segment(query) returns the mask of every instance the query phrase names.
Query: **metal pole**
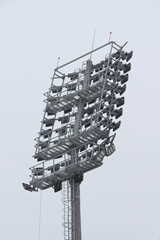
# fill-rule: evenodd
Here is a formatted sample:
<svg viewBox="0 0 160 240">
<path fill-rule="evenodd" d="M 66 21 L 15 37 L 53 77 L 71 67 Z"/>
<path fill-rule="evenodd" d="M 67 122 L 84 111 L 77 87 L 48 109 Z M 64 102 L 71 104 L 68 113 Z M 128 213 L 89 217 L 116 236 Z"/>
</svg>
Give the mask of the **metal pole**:
<svg viewBox="0 0 160 240">
<path fill-rule="evenodd" d="M 82 182 L 70 181 L 71 188 L 72 204 L 72 212 L 71 210 L 72 218 L 72 240 L 81 240 L 81 222 L 80 203 L 80 183 Z M 76 118 L 76 122 L 74 128 L 74 135 L 76 136 L 79 132 L 79 131 L 81 124 L 81 119 L 83 114 L 85 102 L 86 101 L 82 100 L 79 103 Z M 89 84 L 91 71 L 92 67 L 92 63 L 91 60 L 87 60 L 86 64 L 86 68 L 84 76 L 83 89 L 87 88 L 87 87 Z M 75 155 L 72 157 L 75 158 Z"/>
<path fill-rule="evenodd" d="M 71 186 L 71 194 L 72 202 L 71 206 L 72 208 L 71 212 L 72 216 L 71 215 L 72 225 L 72 240 L 81 240 L 81 221 L 80 204 L 80 183 L 76 183 L 75 181 L 72 181 L 70 182 Z"/>
</svg>

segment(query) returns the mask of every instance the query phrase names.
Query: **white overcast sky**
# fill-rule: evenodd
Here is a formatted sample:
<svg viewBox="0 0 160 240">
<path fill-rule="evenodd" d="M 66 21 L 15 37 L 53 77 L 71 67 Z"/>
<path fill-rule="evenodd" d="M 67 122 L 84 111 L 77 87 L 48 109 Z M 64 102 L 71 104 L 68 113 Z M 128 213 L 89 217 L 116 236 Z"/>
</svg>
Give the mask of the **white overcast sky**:
<svg viewBox="0 0 160 240">
<path fill-rule="evenodd" d="M 0 96 L 1 112 L 1 143 L 0 206 L 0 240 L 38 240 L 38 228 L 40 193 L 31 193 L 23 190 L 21 182 L 29 182 L 29 167 L 37 163 L 32 157 L 34 153 L 34 140 L 37 136 L 45 105 L 43 93 L 48 90 L 53 72 L 58 57 L 61 56 L 61 64 L 74 58 L 90 50 L 94 31 L 96 30 L 95 48 L 108 41 L 109 31 L 113 32 L 112 39 L 121 45 L 128 41 L 126 50 L 133 50 L 132 68 L 125 95 L 126 101 L 121 127 L 117 132 L 115 141 L 116 151 L 110 158 L 106 158 L 102 167 L 85 175 L 81 188 L 82 230 L 83 240 L 107 239 L 112 240 L 160 240 L 160 146 L 159 142 L 160 126 L 159 96 L 160 92 L 159 62 L 160 50 L 160 0 L 61 0 L 0 0 L 0 76 L 1 92 Z M 41 240 L 62 240 L 62 212 L 61 193 L 55 193 L 50 189 L 42 192 L 42 207 Z"/>
</svg>

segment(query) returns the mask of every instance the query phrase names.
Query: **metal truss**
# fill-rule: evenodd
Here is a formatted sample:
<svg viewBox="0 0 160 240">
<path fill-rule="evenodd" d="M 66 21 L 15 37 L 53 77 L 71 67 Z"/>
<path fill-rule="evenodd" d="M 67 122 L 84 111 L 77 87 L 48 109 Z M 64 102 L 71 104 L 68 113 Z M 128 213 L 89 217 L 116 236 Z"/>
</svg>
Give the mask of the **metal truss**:
<svg viewBox="0 0 160 240">
<path fill-rule="evenodd" d="M 31 175 L 32 179 L 30 183 L 33 186 L 41 189 L 45 189 L 54 185 L 58 181 L 63 182 L 79 172 L 84 173 L 102 165 L 103 158 L 110 155 L 115 149 L 113 142 L 115 132 L 120 126 L 121 121 L 115 122 L 115 119 L 119 118 L 122 114 L 122 108 L 118 108 L 124 104 L 124 97 L 121 97 L 125 90 L 128 77 L 127 73 L 130 69 L 130 64 L 122 64 L 121 59 L 128 61 L 132 54 L 125 55 L 124 49 L 113 41 L 103 46 L 108 46 L 108 53 L 103 60 L 96 64 L 89 60 L 82 63 L 82 67 L 70 73 L 62 73 L 62 69 L 74 62 L 91 53 L 88 53 L 66 64 L 55 69 L 50 89 L 46 94 L 46 106 L 39 135 L 36 141 L 36 151 L 34 156 L 39 163 L 31 168 Z M 79 109 L 79 104 L 83 105 L 82 110 L 83 112 L 79 121 L 79 125 L 77 130 L 74 129 L 77 121 L 77 116 Z M 87 65 L 88 63 L 88 73 L 86 73 Z M 96 52 L 101 48 L 92 51 Z"/>
<path fill-rule="evenodd" d="M 25 189 L 31 191 L 43 190 L 48 188 L 53 187 L 55 192 L 62 190 L 62 196 L 64 220 L 63 224 L 64 230 L 64 240 L 81 240 L 80 219 L 80 184 L 83 179 L 83 174 L 96 168 L 101 166 L 105 156 L 109 156 L 116 150 L 114 145 L 115 131 L 120 127 L 121 121 L 116 120 L 123 114 L 122 106 L 124 103 L 124 97 L 122 96 L 126 89 L 126 84 L 131 66 L 128 62 L 132 56 L 133 52 L 128 53 L 123 50 L 126 44 L 120 46 L 114 42 L 110 42 L 69 62 L 55 69 L 50 87 L 48 92 L 44 94 L 46 97 L 45 102 L 46 104 L 39 134 L 36 139 L 36 149 L 34 157 L 38 162 L 35 166 L 31 167 L 31 179 L 30 184 L 23 184 Z M 82 66 L 74 71 L 70 71 L 71 65 L 76 63 L 80 60 L 102 49 L 107 47 L 107 52 L 102 60 L 95 64 L 91 59 L 82 62 Z"/>
<path fill-rule="evenodd" d="M 53 165 L 53 161 L 46 161 L 38 164 L 31 168 L 32 185 L 33 185 L 38 188 L 42 189 L 46 189 L 53 186 L 57 181 L 62 182 L 70 179 L 76 175 L 80 173 L 84 173 L 94 169 L 101 166 L 104 163 L 102 163 L 104 156 L 108 156 L 112 154 L 115 150 L 115 145 L 111 142 L 109 146 L 106 148 L 102 145 L 97 147 L 97 144 L 94 144 L 93 148 L 88 150 L 88 149 L 78 154 L 72 155 L 72 158 L 70 157 L 65 160 L 59 162 Z M 82 145 L 82 148 L 87 148 L 87 145 Z M 74 149 L 75 154 L 76 152 L 79 147 Z"/>
</svg>

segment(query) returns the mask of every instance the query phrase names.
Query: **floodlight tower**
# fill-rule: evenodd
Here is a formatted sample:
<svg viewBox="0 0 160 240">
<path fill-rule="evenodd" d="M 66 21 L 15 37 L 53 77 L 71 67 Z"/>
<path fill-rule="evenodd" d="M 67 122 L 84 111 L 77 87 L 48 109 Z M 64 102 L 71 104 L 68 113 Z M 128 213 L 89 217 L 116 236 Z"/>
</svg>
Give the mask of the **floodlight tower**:
<svg viewBox="0 0 160 240">
<path fill-rule="evenodd" d="M 115 146 L 113 142 L 115 137 L 115 131 L 120 127 L 121 121 L 115 122 L 122 114 L 122 110 L 121 106 L 125 103 L 122 95 L 126 89 L 126 84 L 131 66 L 128 62 L 132 56 L 133 52 L 126 52 L 123 50 L 126 44 L 120 46 L 114 42 L 110 42 L 81 56 L 61 66 L 55 68 L 51 86 L 46 94 L 46 106 L 39 135 L 36 141 L 36 151 L 34 157 L 39 163 L 30 168 L 31 172 L 31 180 L 29 184 L 23 183 L 24 188 L 29 191 L 38 191 L 38 189 L 44 190 L 51 187 L 57 192 L 62 190 L 62 195 L 64 220 L 63 224 L 64 230 L 64 240 L 81 240 L 80 194 L 80 185 L 83 180 L 83 174 L 102 165 L 105 156 L 110 156 L 115 150 Z M 102 49 L 104 58 L 96 64 L 88 57 L 99 52 Z M 66 68 L 70 68 L 82 59 L 87 57 L 87 60 L 83 61 L 82 66 L 69 74 Z"/>
</svg>

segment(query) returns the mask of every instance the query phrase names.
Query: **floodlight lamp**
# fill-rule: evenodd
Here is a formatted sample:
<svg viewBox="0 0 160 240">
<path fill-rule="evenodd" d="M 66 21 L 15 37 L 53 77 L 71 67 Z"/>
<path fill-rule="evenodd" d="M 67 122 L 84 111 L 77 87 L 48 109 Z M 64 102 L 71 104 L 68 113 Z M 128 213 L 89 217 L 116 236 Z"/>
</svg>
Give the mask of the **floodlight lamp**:
<svg viewBox="0 0 160 240">
<path fill-rule="evenodd" d="M 131 63 L 127 64 L 122 65 L 124 66 L 123 70 L 124 74 L 131 70 Z"/>
<path fill-rule="evenodd" d="M 114 103 L 115 103 L 117 107 L 121 107 L 120 106 L 124 105 L 125 101 L 125 99 L 126 98 L 123 97 L 115 99 Z"/>
<path fill-rule="evenodd" d="M 109 157 L 112 153 L 113 155 L 113 153 L 116 149 L 114 143 L 111 143 L 111 145 L 107 147 L 106 152 L 106 156 Z"/>
<path fill-rule="evenodd" d="M 120 57 L 121 51 L 119 49 L 118 51 L 112 54 L 112 57 L 116 59 L 118 59 Z"/>
<path fill-rule="evenodd" d="M 128 81 L 129 77 L 129 75 L 127 74 L 125 75 L 120 75 L 118 79 L 118 81 L 122 82 L 120 83 L 122 84 L 126 83 Z"/>
<path fill-rule="evenodd" d="M 111 111 L 111 116 L 115 116 L 116 119 L 120 117 L 120 115 L 121 117 L 123 113 L 123 109 L 121 108 L 119 109 L 117 109 L 112 112 Z"/>
<path fill-rule="evenodd" d="M 47 119 L 47 118 L 43 120 L 43 124 L 44 123 L 46 127 L 50 127 L 53 126 L 54 122 L 55 122 L 55 118 Z"/>
<path fill-rule="evenodd" d="M 112 131 L 115 131 L 120 127 L 121 123 L 121 121 L 117 122 L 118 123 L 113 122 L 110 126 L 110 128 L 114 130 Z"/>
<path fill-rule="evenodd" d="M 22 183 L 22 187 L 23 186 L 25 190 L 30 191 L 30 192 L 37 191 L 36 187 L 31 186 L 31 185 L 24 183 Z"/>
<path fill-rule="evenodd" d="M 42 167 L 37 167 L 33 169 L 32 168 L 32 172 L 34 176 L 42 176 L 43 174 L 44 168 Z"/>
<path fill-rule="evenodd" d="M 54 86 L 54 84 L 51 88 L 52 93 L 58 93 L 62 91 L 62 86 Z"/>
<path fill-rule="evenodd" d="M 122 57 L 122 59 L 127 61 L 127 62 L 131 59 L 133 55 L 133 51 L 129 52 L 130 53 L 126 52 L 123 52 Z"/>
<path fill-rule="evenodd" d="M 126 84 L 122 85 L 124 86 L 119 86 L 115 89 L 115 93 L 118 94 L 118 92 L 121 96 L 126 90 Z"/>
</svg>

